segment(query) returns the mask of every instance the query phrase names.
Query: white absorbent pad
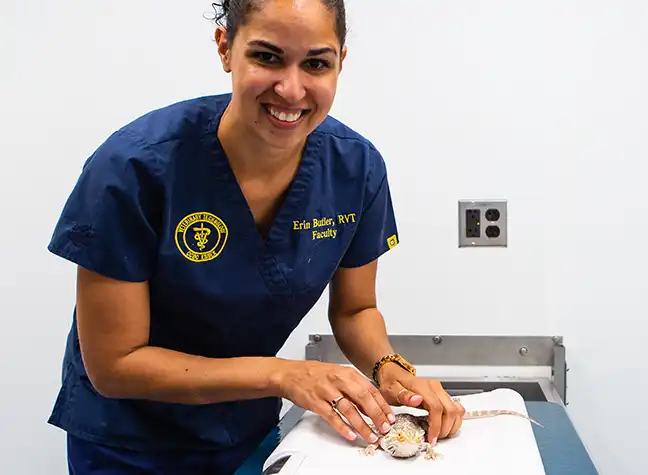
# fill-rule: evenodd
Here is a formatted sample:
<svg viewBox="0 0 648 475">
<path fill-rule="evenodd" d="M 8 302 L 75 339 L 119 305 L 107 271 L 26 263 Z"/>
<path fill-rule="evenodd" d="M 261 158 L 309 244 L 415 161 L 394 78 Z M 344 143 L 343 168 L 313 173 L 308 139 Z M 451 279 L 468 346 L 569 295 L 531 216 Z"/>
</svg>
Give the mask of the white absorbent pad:
<svg viewBox="0 0 648 475">
<path fill-rule="evenodd" d="M 478 419 L 464 420 L 460 432 L 456 437 L 439 441 L 434 448 L 443 455 L 438 460 L 425 460 L 423 455 L 410 459 L 394 459 L 379 448 L 373 456 L 360 455 L 361 449 L 369 445 L 360 437 L 351 443 L 335 432 L 325 420 L 310 411 L 306 411 L 300 420 L 273 451 L 264 464 L 263 470 L 287 455 L 291 456 L 278 475 L 360 474 L 385 475 L 403 474 L 466 475 L 546 475 L 530 422 L 522 417 L 507 415 Z M 480 410 L 513 410 L 528 416 L 523 398 L 515 391 L 508 389 L 498 389 L 488 392 L 463 396 L 458 399 L 467 411 Z M 425 411 L 407 407 L 393 407 L 395 412 L 407 412 L 417 415 L 426 415 Z"/>
</svg>

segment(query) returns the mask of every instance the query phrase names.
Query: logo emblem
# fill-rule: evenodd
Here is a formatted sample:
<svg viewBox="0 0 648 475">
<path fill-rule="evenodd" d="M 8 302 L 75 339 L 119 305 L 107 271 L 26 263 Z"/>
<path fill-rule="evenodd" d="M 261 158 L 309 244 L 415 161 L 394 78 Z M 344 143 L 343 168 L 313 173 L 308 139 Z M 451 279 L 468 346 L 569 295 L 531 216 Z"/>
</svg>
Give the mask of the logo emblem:
<svg viewBox="0 0 648 475">
<path fill-rule="evenodd" d="M 398 240 L 396 235 L 393 235 L 388 238 L 387 237 L 387 242 L 389 249 L 391 249 L 398 245 Z"/>
<path fill-rule="evenodd" d="M 175 239 L 176 245 L 185 258 L 194 262 L 204 262 L 209 261 L 217 257 L 222 251 L 226 243 L 228 235 L 228 229 L 224 222 L 216 216 L 207 212 L 197 212 L 184 217 L 178 224 L 175 231 Z"/>
</svg>

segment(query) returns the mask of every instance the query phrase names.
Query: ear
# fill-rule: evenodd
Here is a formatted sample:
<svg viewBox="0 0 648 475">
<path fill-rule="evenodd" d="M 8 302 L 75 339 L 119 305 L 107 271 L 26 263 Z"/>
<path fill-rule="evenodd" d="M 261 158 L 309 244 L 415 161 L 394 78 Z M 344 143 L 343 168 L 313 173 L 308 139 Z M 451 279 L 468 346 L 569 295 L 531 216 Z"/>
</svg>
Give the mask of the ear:
<svg viewBox="0 0 648 475">
<path fill-rule="evenodd" d="M 230 49 L 227 40 L 227 31 L 224 27 L 218 26 L 215 32 L 215 40 L 218 46 L 218 53 L 221 59 L 224 71 L 228 73 L 231 72 L 230 59 Z"/>
<path fill-rule="evenodd" d="M 341 51 L 340 60 L 340 73 L 342 72 L 343 68 L 343 63 L 346 58 L 347 54 L 347 48 L 348 47 L 344 46 Z"/>
</svg>

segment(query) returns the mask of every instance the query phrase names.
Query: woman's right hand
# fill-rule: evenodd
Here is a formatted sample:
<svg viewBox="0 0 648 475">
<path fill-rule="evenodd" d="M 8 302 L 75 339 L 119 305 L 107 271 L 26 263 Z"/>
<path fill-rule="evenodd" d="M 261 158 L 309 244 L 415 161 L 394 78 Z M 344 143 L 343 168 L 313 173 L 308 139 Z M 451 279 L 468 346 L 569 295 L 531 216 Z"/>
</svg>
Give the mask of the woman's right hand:
<svg viewBox="0 0 648 475">
<path fill-rule="evenodd" d="M 386 433 L 395 419 L 393 412 L 381 394 L 369 380 L 353 368 L 333 364 L 314 361 L 283 361 L 287 364 L 281 372 L 279 386 L 282 397 L 291 401 L 298 406 L 321 416 L 341 435 L 349 440 L 355 440 L 358 434 L 371 443 L 376 443 L 377 437 L 361 416 L 360 412 L 368 417 L 381 433 Z M 340 416 L 341 413 L 350 424 L 351 430 Z M 332 403 L 339 399 L 334 408 Z"/>
</svg>

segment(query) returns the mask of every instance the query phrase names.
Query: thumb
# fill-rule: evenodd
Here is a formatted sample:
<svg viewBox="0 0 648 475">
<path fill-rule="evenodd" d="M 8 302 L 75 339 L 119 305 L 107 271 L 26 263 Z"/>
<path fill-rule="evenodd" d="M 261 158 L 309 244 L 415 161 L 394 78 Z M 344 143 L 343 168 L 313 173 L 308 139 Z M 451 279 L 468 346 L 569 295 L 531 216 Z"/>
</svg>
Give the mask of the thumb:
<svg viewBox="0 0 648 475">
<path fill-rule="evenodd" d="M 411 407 L 416 407 L 420 405 L 423 400 L 422 396 L 410 390 L 405 387 L 399 382 L 395 382 L 390 386 L 389 391 L 390 395 L 398 404 Z"/>
</svg>

